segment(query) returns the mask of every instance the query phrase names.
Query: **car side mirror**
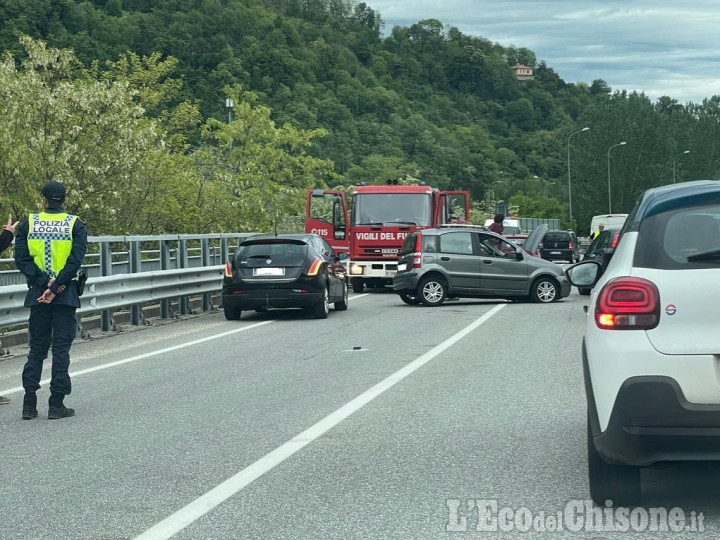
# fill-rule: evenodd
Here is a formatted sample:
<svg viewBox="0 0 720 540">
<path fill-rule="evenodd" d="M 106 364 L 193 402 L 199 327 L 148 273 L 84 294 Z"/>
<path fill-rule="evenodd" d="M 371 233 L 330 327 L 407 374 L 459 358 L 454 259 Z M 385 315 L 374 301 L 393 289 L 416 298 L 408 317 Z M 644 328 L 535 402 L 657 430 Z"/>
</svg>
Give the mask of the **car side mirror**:
<svg viewBox="0 0 720 540">
<path fill-rule="evenodd" d="M 573 286 L 584 288 L 592 288 L 601 276 L 601 266 L 599 262 L 595 261 L 585 261 L 569 267 L 565 271 L 568 279 Z"/>
<path fill-rule="evenodd" d="M 337 257 L 339 261 L 345 260 L 349 257 L 348 256 L 347 252 L 340 252 Z"/>
<path fill-rule="evenodd" d="M 523 251 L 520 249 L 516 251 L 515 256 L 516 260 L 520 261 L 524 260 L 524 258 Z"/>
<path fill-rule="evenodd" d="M 585 255 L 587 253 L 587 249 L 583 248 L 579 249 L 578 253 L 581 255 Z"/>
</svg>

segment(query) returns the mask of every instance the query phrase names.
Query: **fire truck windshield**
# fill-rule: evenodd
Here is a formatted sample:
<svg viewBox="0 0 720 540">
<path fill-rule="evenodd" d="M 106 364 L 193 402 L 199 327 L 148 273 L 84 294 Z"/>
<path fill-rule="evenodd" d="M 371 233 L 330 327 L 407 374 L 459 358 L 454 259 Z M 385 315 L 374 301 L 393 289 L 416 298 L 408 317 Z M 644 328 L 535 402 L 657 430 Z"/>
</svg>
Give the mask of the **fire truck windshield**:
<svg viewBox="0 0 720 540">
<path fill-rule="evenodd" d="M 432 216 L 431 195 L 424 193 L 383 193 L 381 194 L 357 194 L 353 197 L 352 220 L 353 225 L 391 224 L 406 225 L 431 226 Z"/>
</svg>

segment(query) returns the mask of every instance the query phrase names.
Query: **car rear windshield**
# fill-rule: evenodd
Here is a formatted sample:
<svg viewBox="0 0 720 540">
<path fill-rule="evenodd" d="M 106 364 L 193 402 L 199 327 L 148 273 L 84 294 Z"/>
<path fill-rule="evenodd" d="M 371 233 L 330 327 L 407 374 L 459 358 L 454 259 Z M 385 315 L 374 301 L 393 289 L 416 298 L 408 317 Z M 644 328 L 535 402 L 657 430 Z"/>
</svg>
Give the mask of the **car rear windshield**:
<svg viewBox="0 0 720 540">
<path fill-rule="evenodd" d="M 663 269 L 694 269 L 720 266 L 720 203 L 711 205 L 680 208 L 654 215 L 642 221 L 638 231 L 638 240 L 634 264 L 640 267 Z"/>
<path fill-rule="evenodd" d="M 270 259 L 274 261 L 280 262 L 284 260 L 293 260 L 304 259 L 308 249 L 306 244 L 294 242 L 282 242 L 274 241 L 270 242 L 246 243 L 240 247 L 237 257 L 244 259 Z"/>
<path fill-rule="evenodd" d="M 407 236 L 403 242 L 401 251 L 401 255 L 413 253 L 416 251 L 417 237 L 422 236 L 422 251 L 428 253 L 436 252 L 437 239 L 437 235 L 425 234 L 423 235 L 421 231 L 417 231 Z"/>
<path fill-rule="evenodd" d="M 547 232 L 543 240 L 544 243 L 559 242 L 567 242 L 571 239 L 569 233 L 563 232 Z"/>
</svg>

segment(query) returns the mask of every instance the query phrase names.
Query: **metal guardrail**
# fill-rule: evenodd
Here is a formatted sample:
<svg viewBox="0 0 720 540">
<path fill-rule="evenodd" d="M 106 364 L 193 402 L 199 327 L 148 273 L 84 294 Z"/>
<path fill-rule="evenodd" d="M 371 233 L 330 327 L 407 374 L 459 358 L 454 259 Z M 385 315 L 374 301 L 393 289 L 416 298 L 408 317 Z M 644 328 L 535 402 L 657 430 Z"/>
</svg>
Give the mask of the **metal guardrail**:
<svg viewBox="0 0 720 540">
<path fill-rule="evenodd" d="M 195 294 L 215 293 L 221 289 L 224 266 L 220 265 L 195 269 L 172 270 L 119 275 L 95 278 L 92 282 L 88 281 L 85 292 L 81 298 L 82 307 L 76 312 L 80 315 L 132 305 L 140 304 Z M 28 289 L 26 285 L 13 285 L 0 288 L 0 327 L 18 325 L 27 321 L 30 310 L 23 305 Z"/>
<path fill-rule="evenodd" d="M 211 295 L 221 290 L 223 265 L 239 241 L 256 233 L 231 233 L 214 235 L 184 235 L 88 237 L 88 250 L 83 265 L 89 276 L 78 314 L 101 313 L 101 330 L 106 331 L 116 329 L 112 309 L 130 307 L 132 325 L 143 324 L 143 304 L 160 302 L 160 317 L 167 318 L 173 316 L 171 308 L 173 298 L 177 298 L 178 314 L 190 314 L 190 296 L 202 295 L 202 310 L 213 309 Z M 22 306 L 28 289 L 24 276 L 14 268 L 14 258 L 0 259 L 0 290 L 0 329 L 22 325 L 28 321 L 29 309 Z"/>
</svg>

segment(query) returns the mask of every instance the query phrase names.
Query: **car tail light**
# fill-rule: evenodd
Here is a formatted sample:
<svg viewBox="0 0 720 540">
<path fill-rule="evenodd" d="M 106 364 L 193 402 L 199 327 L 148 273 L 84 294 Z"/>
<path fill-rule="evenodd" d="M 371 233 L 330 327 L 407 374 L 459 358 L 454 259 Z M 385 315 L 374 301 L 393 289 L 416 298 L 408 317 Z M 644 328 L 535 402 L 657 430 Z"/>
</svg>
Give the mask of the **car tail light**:
<svg viewBox="0 0 720 540">
<path fill-rule="evenodd" d="M 611 248 L 613 248 L 614 249 L 617 245 L 619 238 L 619 232 L 615 233 L 614 234 L 611 243 Z"/>
<path fill-rule="evenodd" d="M 233 275 L 232 267 L 230 261 L 226 261 L 225 265 L 224 274 L 226 278 L 231 278 Z"/>
<path fill-rule="evenodd" d="M 595 320 L 598 328 L 625 330 L 640 329 L 647 330 L 656 327 L 659 321 L 660 305 L 659 292 L 655 284 L 645 279 L 629 277 L 621 277 L 609 281 L 602 289 L 599 294 L 595 312 Z"/>
<path fill-rule="evenodd" d="M 311 265 L 307 275 L 310 276 L 316 276 L 323 262 L 319 259 L 315 259 Z"/>
<path fill-rule="evenodd" d="M 422 233 L 417 233 L 416 240 L 413 257 L 413 268 L 421 268 L 422 264 Z"/>
<path fill-rule="evenodd" d="M 568 244 L 568 249 L 572 251 L 573 249 L 573 242 L 570 240 Z"/>
</svg>

